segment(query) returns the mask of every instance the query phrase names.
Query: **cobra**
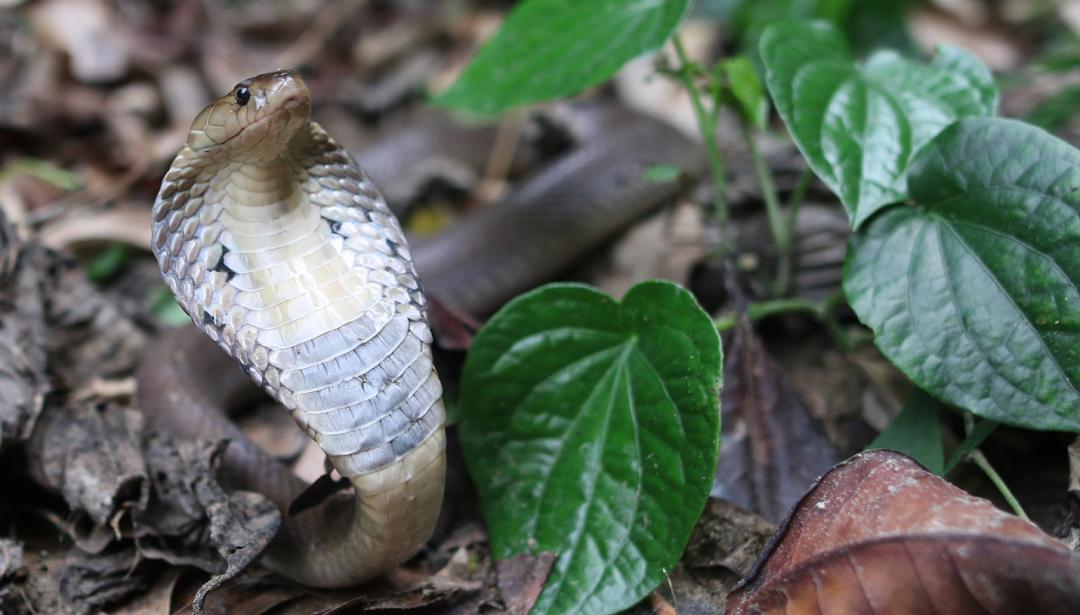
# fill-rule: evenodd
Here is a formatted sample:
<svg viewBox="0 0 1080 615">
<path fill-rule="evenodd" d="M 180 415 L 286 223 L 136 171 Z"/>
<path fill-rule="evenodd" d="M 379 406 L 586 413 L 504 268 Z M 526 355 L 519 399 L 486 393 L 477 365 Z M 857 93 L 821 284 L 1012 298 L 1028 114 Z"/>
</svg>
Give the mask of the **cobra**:
<svg viewBox="0 0 1080 615">
<path fill-rule="evenodd" d="M 298 425 L 320 446 L 335 469 L 352 484 L 354 495 L 349 505 L 323 505 L 287 519 L 264 561 L 270 568 L 301 583 L 322 587 L 346 586 L 369 580 L 409 558 L 423 546 L 437 522 L 443 492 L 445 439 L 441 384 L 434 369 L 423 293 L 402 230 L 384 200 L 351 156 L 310 119 L 310 93 L 296 72 L 280 71 L 247 79 L 205 108 L 195 119 L 187 139 L 164 178 L 153 209 L 152 247 L 165 281 L 196 325 L 290 413 Z M 274 499 L 283 507 L 296 487 L 285 486 Z"/>
</svg>

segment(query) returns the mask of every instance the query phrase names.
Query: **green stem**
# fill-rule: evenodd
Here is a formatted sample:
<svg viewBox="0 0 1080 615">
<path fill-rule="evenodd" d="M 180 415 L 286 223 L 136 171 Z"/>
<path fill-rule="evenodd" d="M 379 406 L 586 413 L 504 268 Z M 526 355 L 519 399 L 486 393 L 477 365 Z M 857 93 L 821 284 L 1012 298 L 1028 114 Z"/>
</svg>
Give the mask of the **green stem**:
<svg viewBox="0 0 1080 615">
<path fill-rule="evenodd" d="M 823 310 L 825 303 L 801 298 L 783 298 L 757 303 L 748 304 L 746 312 L 748 317 L 753 323 L 765 318 L 785 313 L 798 312 L 808 312 L 819 318 L 824 318 Z M 722 333 L 732 329 L 736 324 L 738 315 L 726 315 L 715 319 L 716 328 Z"/>
<path fill-rule="evenodd" d="M 799 210 L 804 201 L 807 190 L 814 176 L 813 172 L 808 166 L 803 169 L 795 188 L 790 196 L 787 206 L 787 221 L 788 237 L 793 239 L 797 223 Z"/>
<path fill-rule="evenodd" d="M 790 283 L 791 265 L 791 229 L 788 221 L 784 220 L 779 199 L 771 173 L 757 146 L 755 136 L 749 123 L 744 121 L 741 125 L 744 140 L 751 158 L 766 207 L 769 224 L 777 251 L 777 269 L 773 289 L 773 295 L 779 297 L 786 294 Z"/>
<path fill-rule="evenodd" d="M 715 216 L 721 238 L 720 252 L 724 256 L 731 254 L 734 249 L 730 228 L 728 210 L 726 200 L 726 187 L 725 164 L 717 142 L 717 109 L 707 110 L 701 98 L 701 93 L 695 84 L 691 71 L 691 64 L 679 37 L 676 33 L 671 38 L 681 65 L 673 73 L 688 93 L 705 147 L 708 161 L 714 184 L 715 193 L 714 202 Z"/>
<path fill-rule="evenodd" d="M 823 324 L 837 346 L 846 352 L 851 352 L 861 344 L 871 340 L 872 336 L 857 332 L 853 334 L 846 330 L 835 317 L 836 308 L 844 298 L 843 289 L 838 290 L 821 301 L 799 298 L 782 298 L 749 304 L 746 309 L 746 313 L 751 322 L 756 322 L 769 317 L 787 313 L 802 312 L 811 314 Z M 716 318 L 713 323 L 722 334 L 736 327 L 738 314 L 727 314 Z"/>
<path fill-rule="evenodd" d="M 1016 515 L 1026 520 L 1030 520 L 1021 506 L 1019 502 L 1012 493 L 1001 477 L 991 465 L 986 457 L 979 449 L 975 449 L 969 456 L 970 460 L 983 471 L 999 491 Z"/>
<path fill-rule="evenodd" d="M 998 490 L 1016 515 L 1026 520 L 1030 520 L 1017 499 L 980 449 L 976 448 L 968 455 L 968 459 L 983 471 Z M 964 412 L 963 417 L 966 434 L 970 434 L 974 427 L 974 417 L 968 412 Z"/>
</svg>

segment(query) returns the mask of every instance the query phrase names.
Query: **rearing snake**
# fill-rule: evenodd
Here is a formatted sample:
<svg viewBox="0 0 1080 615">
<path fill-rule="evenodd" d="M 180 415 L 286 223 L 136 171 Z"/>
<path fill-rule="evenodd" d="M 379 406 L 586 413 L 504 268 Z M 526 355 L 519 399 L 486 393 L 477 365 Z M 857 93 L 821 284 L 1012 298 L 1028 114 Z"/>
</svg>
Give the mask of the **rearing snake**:
<svg viewBox="0 0 1080 615">
<path fill-rule="evenodd" d="M 150 424 L 185 438 L 230 438 L 221 467 L 229 486 L 265 493 L 284 511 L 307 486 L 245 438 L 222 412 L 251 377 L 283 404 L 354 486 L 354 498 L 338 494 L 286 520 L 263 560 L 271 569 L 307 585 L 329 587 L 352 585 L 383 573 L 416 552 L 430 534 L 438 516 L 443 488 L 445 435 L 439 382 L 432 367 L 423 296 L 399 225 L 357 163 L 309 118 L 311 97 L 297 74 L 279 71 L 246 80 L 198 114 L 186 143 L 166 175 L 153 211 L 153 248 L 168 286 L 205 336 L 178 329 L 151 347 L 138 373 L 139 403 Z M 506 299 L 559 272 L 604 239 L 679 194 L 685 182 L 648 182 L 643 172 L 654 163 L 673 163 L 692 176 L 705 164 L 699 148 L 655 120 L 618 110 L 595 117 L 597 132 L 586 145 L 530 179 L 503 202 L 481 210 L 436 238 L 418 245 L 415 258 L 429 285 L 448 306 L 482 317 Z"/>
<path fill-rule="evenodd" d="M 336 470 L 353 484 L 354 505 L 321 506 L 289 519 L 264 562 L 279 573 L 314 587 L 348 586 L 371 578 L 406 560 L 426 542 L 436 522 L 443 493 L 445 436 L 441 386 L 433 367 L 424 298 L 402 231 L 383 199 L 352 158 L 310 119 L 310 91 L 296 72 L 282 71 L 247 79 L 203 110 L 195 119 L 186 142 L 165 177 L 153 209 L 152 247 L 167 285 L 196 324 L 292 414 L 297 424 L 319 444 Z"/>
</svg>

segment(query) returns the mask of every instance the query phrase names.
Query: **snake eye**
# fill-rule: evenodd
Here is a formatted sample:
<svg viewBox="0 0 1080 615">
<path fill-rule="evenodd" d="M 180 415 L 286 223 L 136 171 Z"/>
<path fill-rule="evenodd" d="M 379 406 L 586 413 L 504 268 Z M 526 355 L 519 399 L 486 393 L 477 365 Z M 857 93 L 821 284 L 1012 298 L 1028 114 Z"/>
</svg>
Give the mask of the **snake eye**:
<svg viewBox="0 0 1080 615">
<path fill-rule="evenodd" d="M 236 89 L 235 96 L 236 102 L 241 106 L 245 106 L 248 102 L 250 98 L 250 92 L 247 87 L 241 86 Z"/>
</svg>

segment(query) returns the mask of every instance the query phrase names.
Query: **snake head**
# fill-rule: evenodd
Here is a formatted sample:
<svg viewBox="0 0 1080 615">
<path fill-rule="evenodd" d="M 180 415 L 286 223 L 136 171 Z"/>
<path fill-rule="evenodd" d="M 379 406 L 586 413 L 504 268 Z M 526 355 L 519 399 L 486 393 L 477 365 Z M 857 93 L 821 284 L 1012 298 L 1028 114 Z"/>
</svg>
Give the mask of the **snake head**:
<svg viewBox="0 0 1080 615">
<path fill-rule="evenodd" d="M 310 92 L 299 74 L 289 69 L 263 74 L 241 81 L 227 94 L 213 101 L 195 117 L 186 144 L 193 150 L 206 156 L 219 151 L 228 151 L 231 159 L 243 159 L 246 152 L 255 157 L 278 152 L 287 145 L 294 132 L 310 120 Z"/>
</svg>

